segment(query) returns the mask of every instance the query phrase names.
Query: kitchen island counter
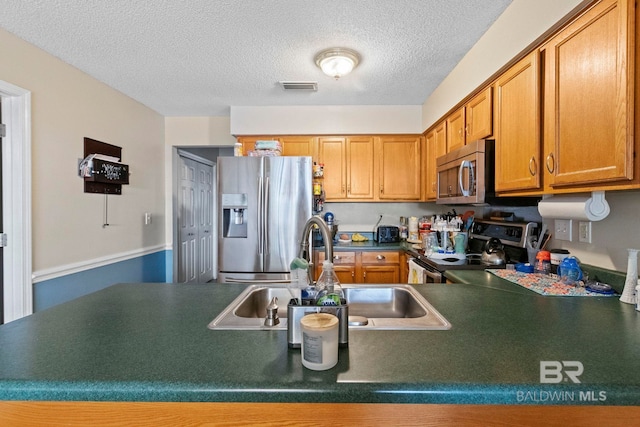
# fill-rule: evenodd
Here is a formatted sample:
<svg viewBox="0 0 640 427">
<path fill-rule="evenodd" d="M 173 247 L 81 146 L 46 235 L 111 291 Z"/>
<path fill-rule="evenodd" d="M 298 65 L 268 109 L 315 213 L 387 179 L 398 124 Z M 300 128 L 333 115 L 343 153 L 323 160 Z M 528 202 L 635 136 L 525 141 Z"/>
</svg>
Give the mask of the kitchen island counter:
<svg viewBox="0 0 640 427">
<path fill-rule="evenodd" d="M 640 358 L 640 313 L 616 298 L 598 297 L 585 298 L 547 297 L 484 284 L 435 284 L 415 286 L 454 326 L 449 331 L 350 331 L 348 348 L 340 348 L 338 365 L 329 371 L 312 371 L 301 366 L 300 351 L 288 348 L 286 331 L 235 331 L 209 330 L 206 325 L 244 289 L 244 285 L 119 284 L 27 317 L 0 327 L 0 401 L 265 402 L 361 403 L 527 405 L 637 405 L 640 400 L 640 370 L 635 369 Z M 553 367 L 562 361 L 575 361 L 584 368 L 579 373 L 576 362 L 557 369 Z M 542 361 L 551 361 L 545 372 L 542 376 Z"/>
</svg>

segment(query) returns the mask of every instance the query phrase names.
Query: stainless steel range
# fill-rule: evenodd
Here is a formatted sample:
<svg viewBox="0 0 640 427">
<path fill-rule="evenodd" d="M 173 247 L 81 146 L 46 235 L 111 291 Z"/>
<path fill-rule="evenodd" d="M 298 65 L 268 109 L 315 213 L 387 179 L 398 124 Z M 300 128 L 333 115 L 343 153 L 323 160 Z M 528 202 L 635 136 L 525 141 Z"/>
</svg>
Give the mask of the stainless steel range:
<svg viewBox="0 0 640 427">
<path fill-rule="evenodd" d="M 451 269 L 482 270 L 488 268 L 504 268 L 506 265 L 490 265 L 482 262 L 481 254 L 487 241 L 495 237 L 503 244 L 508 263 L 526 262 L 527 258 L 526 244 L 529 237 L 535 235 L 540 224 L 533 222 L 512 222 L 475 219 L 470 231 L 466 259 L 449 259 L 441 254 L 429 257 L 425 256 L 423 249 L 412 249 L 408 251 L 413 257 L 410 261 L 423 270 L 423 283 L 445 283 L 444 272 Z"/>
</svg>

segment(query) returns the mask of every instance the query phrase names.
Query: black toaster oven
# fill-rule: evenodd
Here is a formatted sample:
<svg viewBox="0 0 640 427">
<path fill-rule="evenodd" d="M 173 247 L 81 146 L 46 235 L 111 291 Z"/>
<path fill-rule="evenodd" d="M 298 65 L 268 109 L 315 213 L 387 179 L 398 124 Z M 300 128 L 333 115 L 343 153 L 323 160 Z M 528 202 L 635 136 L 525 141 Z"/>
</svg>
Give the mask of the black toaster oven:
<svg viewBox="0 0 640 427">
<path fill-rule="evenodd" d="M 378 226 L 376 234 L 376 243 L 390 243 L 399 242 L 399 227 L 395 226 Z"/>
</svg>

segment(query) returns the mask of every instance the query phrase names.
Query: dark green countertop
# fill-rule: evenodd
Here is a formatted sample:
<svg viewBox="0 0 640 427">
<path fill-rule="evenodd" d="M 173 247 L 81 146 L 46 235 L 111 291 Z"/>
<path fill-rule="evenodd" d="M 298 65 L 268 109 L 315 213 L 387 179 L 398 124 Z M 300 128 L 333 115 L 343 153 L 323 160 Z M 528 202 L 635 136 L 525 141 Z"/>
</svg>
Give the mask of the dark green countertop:
<svg viewBox="0 0 640 427">
<path fill-rule="evenodd" d="M 286 331 L 235 331 L 209 330 L 206 325 L 243 290 L 244 285 L 119 284 L 0 327 L 0 400 L 319 402 L 637 405 L 640 401 L 640 312 L 614 298 L 543 297 L 502 283 L 442 284 L 418 285 L 417 289 L 454 325 L 450 331 L 350 331 L 349 347 L 340 349 L 338 365 L 330 370 L 318 372 L 302 367 L 299 350 L 288 349 Z M 585 367 L 578 383 L 540 384 L 540 361 L 579 361 Z"/>
</svg>

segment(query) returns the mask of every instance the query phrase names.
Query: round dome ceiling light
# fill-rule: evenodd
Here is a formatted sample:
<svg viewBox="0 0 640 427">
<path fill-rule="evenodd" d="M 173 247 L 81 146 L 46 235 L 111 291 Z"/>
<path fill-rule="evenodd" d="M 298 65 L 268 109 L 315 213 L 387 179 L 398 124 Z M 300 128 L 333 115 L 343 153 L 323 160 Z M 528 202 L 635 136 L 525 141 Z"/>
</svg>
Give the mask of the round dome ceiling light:
<svg viewBox="0 0 640 427">
<path fill-rule="evenodd" d="M 337 79 L 349 73 L 359 64 L 360 58 L 359 54 L 354 50 L 346 48 L 331 48 L 320 51 L 316 56 L 315 61 L 316 65 L 327 75 Z"/>
</svg>

